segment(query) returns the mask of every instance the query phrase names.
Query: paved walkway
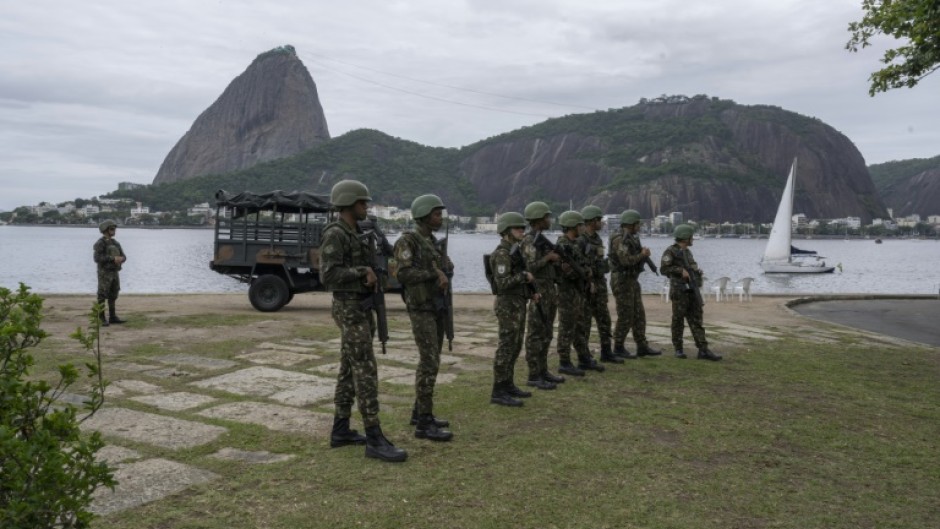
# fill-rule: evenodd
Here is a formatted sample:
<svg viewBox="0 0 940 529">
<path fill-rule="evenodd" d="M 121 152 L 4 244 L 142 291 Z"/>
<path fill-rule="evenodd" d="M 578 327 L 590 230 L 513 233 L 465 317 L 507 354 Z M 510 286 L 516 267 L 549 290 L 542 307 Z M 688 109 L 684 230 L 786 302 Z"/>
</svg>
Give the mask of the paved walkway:
<svg viewBox="0 0 940 529">
<path fill-rule="evenodd" d="M 940 299 L 871 299 L 867 300 L 844 300 L 820 301 L 796 305 L 792 307 L 797 313 L 813 318 L 929 345 L 940 346 Z"/>
</svg>

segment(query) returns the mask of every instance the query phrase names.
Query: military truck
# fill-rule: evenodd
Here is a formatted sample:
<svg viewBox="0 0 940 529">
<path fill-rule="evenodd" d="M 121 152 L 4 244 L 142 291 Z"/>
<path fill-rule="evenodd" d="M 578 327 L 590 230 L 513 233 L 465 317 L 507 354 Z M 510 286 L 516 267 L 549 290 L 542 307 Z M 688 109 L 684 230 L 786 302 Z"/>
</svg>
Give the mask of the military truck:
<svg viewBox="0 0 940 529">
<path fill-rule="evenodd" d="M 258 194 L 247 192 L 232 194 L 220 189 L 216 194 L 216 218 L 213 259 L 209 265 L 212 270 L 249 284 L 248 296 L 252 307 L 263 312 L 277 311 L 290 302 L 296 293 L 325 290 L 319 276 L 319 247 L 323 230 L 333 218 L 328 197 L 301 191 L 284 192 L 280 191 Z M 374 237 L 378 249 L 376 269 L 383 278 L 383 284 L 391 290 L 398 290 L 399 285 L 387 275 L 391 246 L 373 217 L 359 223 L 365 237 Z"/>
</svg>

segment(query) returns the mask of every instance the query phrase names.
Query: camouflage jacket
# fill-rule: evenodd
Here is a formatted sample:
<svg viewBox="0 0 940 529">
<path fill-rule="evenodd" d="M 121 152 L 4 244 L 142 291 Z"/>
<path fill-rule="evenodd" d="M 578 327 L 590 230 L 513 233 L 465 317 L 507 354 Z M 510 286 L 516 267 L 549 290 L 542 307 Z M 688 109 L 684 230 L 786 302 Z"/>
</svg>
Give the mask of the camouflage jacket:
<svg viewBox="0 0 940 529">
<path fill-rule="evenodd" d="M 521 255 L 521 250 L 518 244 L 513 244 L 503 239 L 490 256 L 490 263 L 498 295 L 512 295 L 527 296 L 526 288 L 527 282 L 524 259 Z"/>
<path fill-rule="evenodd" d="M 561 271 L 560 275 L 559 288 L 577 288 L 582 289 L 588 285 L 588 281 L 593 280 L 590 276 L 591 267 L 588 258 L 583 252 L 578 240 L 570 240 L 563 234 L 559 236 L 556 245 L 560 251 L 565 251 L 564 248 L 569 248 L 566 252 L 572 256 L 575 264 L 579 265 L 584 272 L 588 274 L 588 277 L 581 277 L 573 267 L 564 273 L 564 267 L 559 267 Z"/>
<path fill-rule="evenodd" d="M 592 272 L 592 278 L 595 283 L 606 283 L 606 279 L 605 275 L 611 271 L 608 260 L 605 256 L 604 244 L 601 236 L 597 233 L 590 234 L 586 232 L 579 235 L 579 245 Z"/>
<path fill-rule="evenodd" d="M 438 270 L 445 270 L 444 258 L 440 250 L 438 241 L 432 233 L 423 234 L 419 232 L 404 232 L 394 245 L 394 253 L 397 268 L 396 277 L 404 288 L 404 299 L 409 309 L 418 310 L 436 310 L 435 300 L 444 295 L 438 286 Z"/>
<path fill-rule="evenodd" d="M 115 239 L 102 236 L 94 245 L 94 260 L 97 264 L 100 270 L 109 271 L 120 271 L 122 267 L 122 263 L 116 263 L 114 258 L 118 256 L 126 257 L 119 243 Z"/>
<path fill-rule="evenodd" d="M 320 277 L 325 287 L 331 291 L 369 293 L 369 289 L 365 284 L 367 268 L 375 266 L 375 250 L 371 238 L 364 235 L 358 227 L 353 228 L 341 219 L 328 225 L 323 232 L 319 255 Z"/>
<path fill-rule="evenodd" d="M 537 281 L 542 282 L 554 283 L 560 274 L 555 263 L 551 262 L 546 258 L 548 251 L 540 250 L 536 244 L 536 239 L 540 232 L 530 230 L 526 233 L 521 245 L 521 249 L 525 258 L 525 266 L 526 270 L 533 274 Z"/>
<path fill-rule="evenodd" d="M 614 273 L 620 273 L 625 275 L 631 279 L 636 279 L 642 271 L 644 257 L 642 254 L 642 245 L 638 234 L 630 234 L 625 231 L 621 231 L 610 236 L 610 260 Z"/>
<path fill-rule="evenodd" d="M 673 244 L 666 249 L 662 257 L 660 272 L 663 276 L 669 277 L 672 286 L 675 287 L 684 283 L 682 277 L 683 263 L 684 265 L 683 254 L 688 264 L 689 268 L 693 270 L 696 282 L 700 288 L 703 284 L 703 274 L 701 270 L 698 266 L 692 254 L 691 250 L 687 248 L 684 250 L 677 244 Z"/>
</svg>

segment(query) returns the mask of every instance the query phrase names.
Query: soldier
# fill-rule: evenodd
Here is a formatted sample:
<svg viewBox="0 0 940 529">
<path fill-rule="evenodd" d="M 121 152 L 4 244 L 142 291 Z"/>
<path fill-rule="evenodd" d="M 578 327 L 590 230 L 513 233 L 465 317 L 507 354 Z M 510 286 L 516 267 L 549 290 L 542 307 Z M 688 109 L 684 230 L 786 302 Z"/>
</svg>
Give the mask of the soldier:
<svg viewBox="0 0 940 529">
<path fill-rule="evenodd" d="M 661 351 L 650 348 L 645 334 L 646 322 L 642 296 L 642 291 L 638 278 L 651 254 L 649 248 L 642 246 L 638 233 L 640 222 L 640 214 L 634 210 L 627 210 L 622 213 L 620 222 L 621 228 L 610 236 L 610 262 L 613 270 L 611 284 L 617 308 L 617 322 L 614 332 L 614 354 L 626 358 L 631 358 L 650 356 L 659 356 Z M 637 353 L 634 357 L 623 347 L 626 336 L 631 330 L 637 347 Z"/>
<path fill-rule="evenodd" d="M 661 259 L 661 273 L 670 278 L 670 299 L 672 303 L 672 311 L 671 332 L 676 358 L 685 359 L 686 355 L 683 351 L 684 320 L 688 321 L 698 352 L 697 358 L 715 361 L 721 360 L 721 356 L 709 350 L 703 326 L 703 310 L 701 296 L 696 296 L 696 287 L 690 287 L 693 281 L 701 289 L 703 273 L 693 258 L 691 250 L 694 228 L 687 224 L 679 224 L 674 231 L 675 243 L 666 249 Z"/>
<path fill-rule="evenodd" d="M 444 257 L 433 234 L 442 227 L 444 205 L 439 197 L 430 194 L 416 197 L 411 206 L 411 212 L 417 226 L 416 231 L 403 233 L 394 245 L 394 254 L 397 264 L 397 278 L 404 288 L 404 298 L 411 321 L 413 333 L 419 354 L 415 385 L 416 399 L 412 414 L 412 423 L 416 426 L 415 437 L 435 441 L 450 441 L 454 434 L 444 428 L 450 425 L 446 420 L 435 418 L 433 414 L 433 394 L 440 363 L 440 357 L 444 338 L 447 309 L 444 298 L 449 287 L 449 277 L 454 269 L 452 263 Z"/>
<path fill-rule="evenodd" d="M 585 328 L 589 321 L 585 303 L 594 288 L 592 274 L 586 257 L 582 252 L 577 242 L 583 221 L 581 214 L 576 211 L 566 211 L 559 216 L 559 222 L 564 232 L 558 239 L 556 247 L 560 253 L 565 255 L 561 263 L 561 277 L 558 284 L 559 306 L 559 333 L 557 347 L 560 364 L 559 372 L 582 377 L 587 369 L 602 372 L 606 369 L 592 357 L 588 346 Z M 573 344 L 578 357 L 578 366 L 571 365 L 570 349 Z"/>
<path fill-rule="evenodd" d="M 585 331 L 585 341 L 589 342 L 592 320 L 596 320 L 601 346 L 600 361 L 605 362 L 623 364 L 623 359 L 613 354 L 611 342 L 611 320 L 608 303 L 607 273 L 611 272 L 605 253 L 603 241 L 598 232 L 603 228 L 603 211 L 597 206 L 589 205 L 582 209 L 581 214 L 584 220 L 584 229 L 580 236 L 580 243 L 592 273 L 592 293 L 586 296 L 585 301 L 586 314 Z"/>
<path fill-rule="evenodd" d="M 536 278 L 536 288 L 541 298 L 539 303 L 530 302 L 528 306 L 527 325 L 527 332 L 525 340 L 525 357 L 528 369 L 527 385 L 538 389 L 547 390 L 555 389 L 557 384 L 564 382 L 564 377 L 555 375 L 548 371 L 547 358 L 553 335 L 553 328 L 558 300 L 555 282 L 558 272 L 556 268 L 561 256 L 547 247 L 552 245 L 541 232 L 549 229 L 551 224 L 551 210 L 544 202 L 536 201 L 527 205 L 524 210 L 524 216 L 530 227 L 522 242 L 522 248 L 525 259 L 525 268 Z M 539 243 L 548 241 L 548 245 Z"/>
<path fill-rule="evenodd" d="M 499 342 L 494 361 L 494 383 L 490 403 L 506 406 L 518 407 L 524 404 L 519 398 L 529 398 L 532 392 L 525 391 L 517 387 L 514 382 L 514 367 L 522 348 L 525 329 L 526 305 L 529 300 L 537 304 L 541 298 L 534 287 L 535 277 L 525 270 L 525 262 L 519 243 L 524 237 L 526 223 L 522 214 L 515 212 L 507 212 L 500 216 L 497 223 L 497 228 L 501 238 L 500 244 L 489 257 L 496 293 L 495 312 L 498 320 Z"/>
<path fill-rule="evenodd" d="M 99 231 L 103 234 L 93 246 L 93 256 L 97 266 L 97 277 L 98 281 L 97 294 L 97 301 L 102 307 L 99 317 L 102 326 L 109 326 L 109 324 L 121 324 L 127 321 L 117 317 L 115 305 L 120 289 L 119 273 L 126 258 L 121 246 L 114 238 L 117 226 L 115 221 L 109 219 L 99 223 Z M 105 317 L 103 306 L 107 300 L 109 317 Z"/>
<path fill-rule="evenodd" d="M 372 310 L 365 304 L 378 285 L 378 278 L 372 267 L 375 261 L 375 249 L 370 239 L 364 236 L 356 221 L 366 219 L 368 204 L 371 199 L 367 186 L 355 180 L 343 180 L 334 185 L 331 192 L 331 204 L 338 212 L 338 219 L 324 228 L 320 249 L 320 277 L 325 287 L 333 293 L 332 316 L 341 332 L 341 354 L 334 399 L 335 413 L 330 442 L 331 447 L 365 444 L 365 456 L 389 462 L 403 462 L 407 457 L 407 452 L 394 446 L 383 434 L 378 416 L 379 411 L 377 366 L 372 346 L 375 324 Z M 357 400 L 366 433 L 365 437 L 349 427 L 353 399 Z"/>
</svg>

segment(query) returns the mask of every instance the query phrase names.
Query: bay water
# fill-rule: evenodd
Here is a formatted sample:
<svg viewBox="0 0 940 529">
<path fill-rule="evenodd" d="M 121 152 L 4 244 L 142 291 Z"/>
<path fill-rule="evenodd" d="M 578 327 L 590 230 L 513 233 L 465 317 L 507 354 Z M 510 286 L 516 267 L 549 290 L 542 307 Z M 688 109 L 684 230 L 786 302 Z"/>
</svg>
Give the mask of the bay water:
<svg viewBox="0 0 940 529">
<path fill-rule="evenodd" d="M 709 281 L 725 276 L 735 281 L 748 276 L 754 278 L 751 288 L 752 294 L 909 294 L 938 295 L 940 291 L 940 243 L 936 240 L 886 240 L 880 245 L 869 239 L 819 239 L 794 241 L 799 248 L 819 251 L 829 265 L 838 266 L 834 274 L 764 275 L 759 264 L 766 243 L 764 239 L 696 239 L 692 252 Z M 128 257 L 121 274 L 122 292 L 126 294 L 247 292 L 247 285 L 212 271 L 209 266 L 213 251 L 213 231 L 209 229 L 141 229 L 119 227 L 116 236 Z M 92 257 L 92 246 L 100 236 L 96 227 L 48 227 L 0 225 L 0 286 L 15 289 L 21 281 L 38 293 L 94 295 L 96 288 L 96 267 Z M 492 251 L 499 243 L 496 234 L 451 234 L 450 254 L 456 268 L 454 292 L 489 292 L 489 287 L 484 277 L 482 256 Z M 672 242 L 669 237 L 647 237 L 642 242 L 651 249 L 653 260 L 657 265 L 663 252 Z M 641 284 L 645 293 L 660 293 L 664 280 L 648 271 L 641 275 Z"/>
</svg>

